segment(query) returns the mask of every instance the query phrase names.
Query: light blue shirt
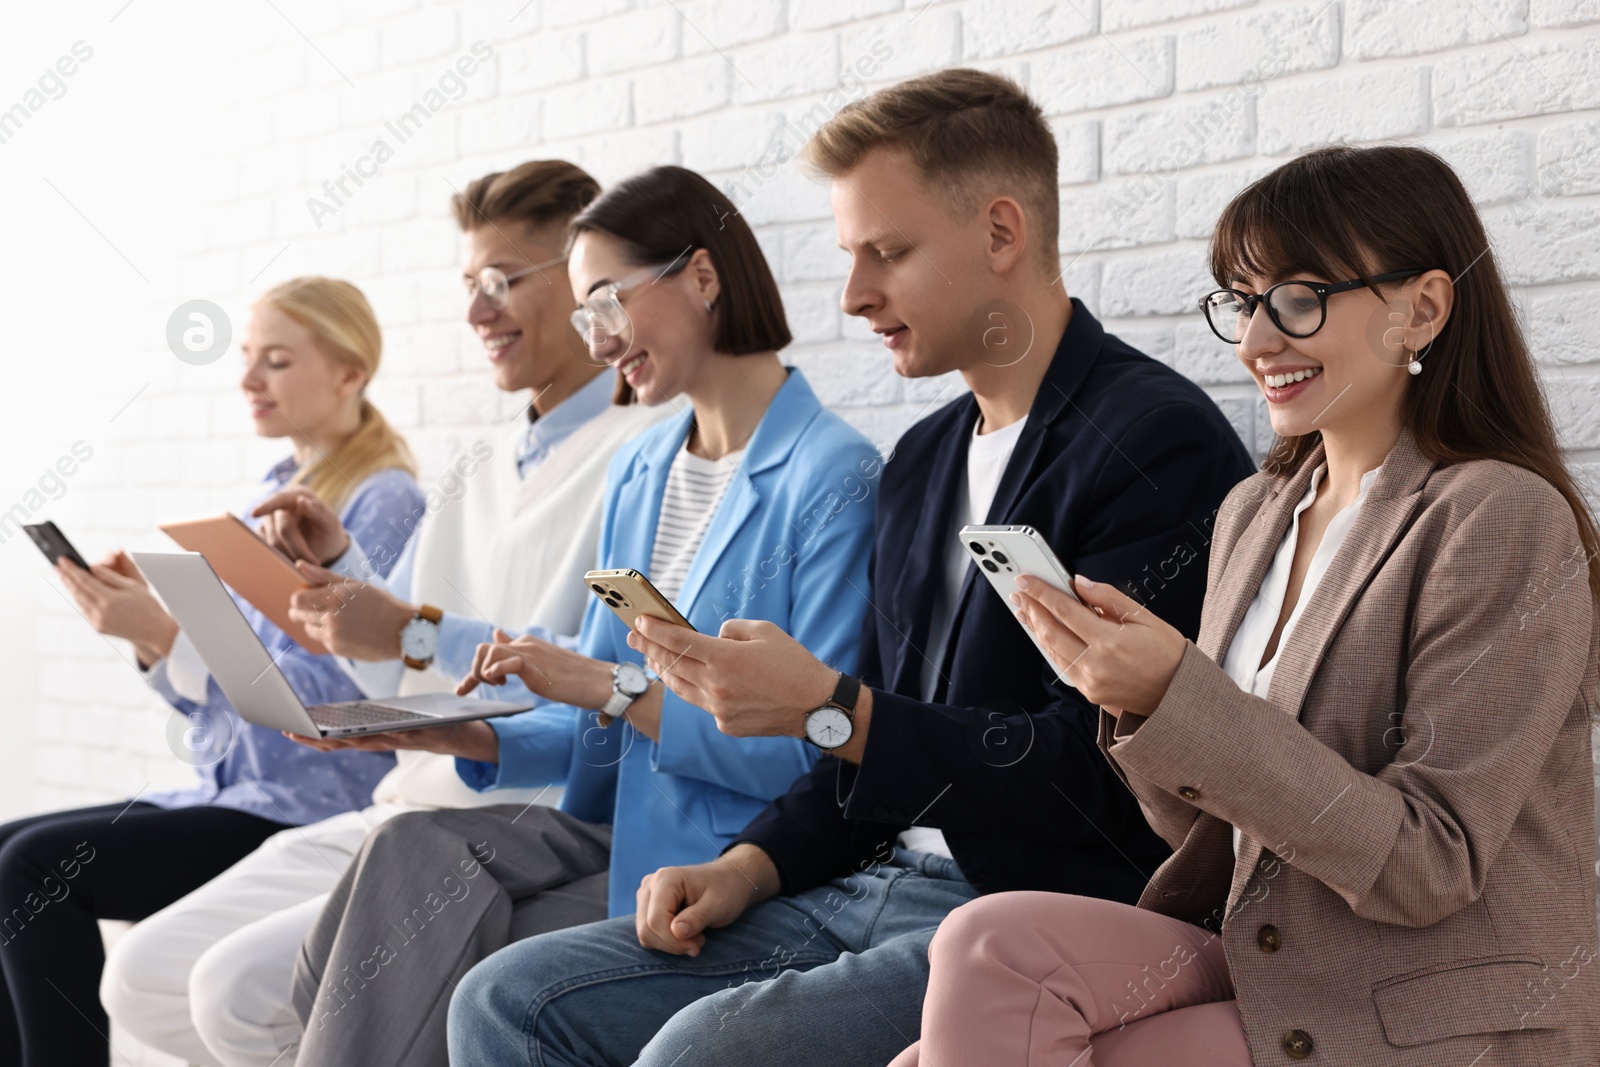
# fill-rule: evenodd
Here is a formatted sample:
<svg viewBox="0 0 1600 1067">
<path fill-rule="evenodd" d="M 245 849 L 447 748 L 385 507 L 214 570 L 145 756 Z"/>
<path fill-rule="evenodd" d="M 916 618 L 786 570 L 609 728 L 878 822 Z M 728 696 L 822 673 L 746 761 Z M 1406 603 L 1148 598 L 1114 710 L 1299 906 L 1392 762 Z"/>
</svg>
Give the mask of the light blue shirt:
<svg viewBox="0 0 1600 1067">
<path fill-rule="evenodd" d="M 247 723 L 239 717 L 212 677 L 205 680 L 206 698 L 197 701 L 179 693 L 169 672 L 170 660 L 161 660 L 146 678 L 190 724 L 177 733 L 201 779 L 194 788 L 139 796 L 141 800 L 169 809 L 210 803 L 286 824 L 303 825 L 367 806 L 375 783 L 394 766 L 392 753 L 319 752 L 285 738 L 279 731 Z M 368 476 L 355 489 L 341 513 L 341 521 L 354 537 L 380 549 L 390 561 L 400 553 L 425 500 L 414 478 L 393 467 Z M 309 705 L 361 699 L 363 692 L 331 655 L 314 655 L 298 645 L 249 603 L 236 596 L 236 603 L 302 702 Z M 248 515 L 257 503 L 282 489 L 299 469 L 292 457 L 274 466 L 265 478 L 267 485 L 240 517 L 253 528 L 260 522 Z"/>
<path fill-rule="evenodd" d="M 516 459 L 519 477 L 524 479 L 574 432 L 610 408 L 616 376 L 602 372 L 544 415 L 529 419 L 518 445 Z M 440 621 L 433 670 L 448 678 L 458 679 L 469 673 L 478 645 L 493 642 L 493 623 L 445 611 Z M 416 603 L 413 588 L 418 537 L 412 537 L 384 582 L 371 579 L 378 570 L 369 562 L 365 544 L 352 530 L 352 546 L 330 568 L 343 575 L 381 585 L 400 600 Z M 395 694 L 406 669 L 399 659 L 374 663 L 341 660 L 345 667 L 371 697 Z M 540 701 L 514 676 L 501 686 L 480 686 L 474 693 L 486 699 Z M 511 633 L 531 635 L 572 649 L 577 643 L 572 635 L 557 635 L 539 626 Z"/>
<path fill-rule="evenodd" d="M 863 436 L 822 406 L 800 372 L 793 370 L 765 412 L 688 570 L 676 604 L 697 631 L 716 634 L 722 622 L 733 617 L 773 621 L 830 666 L 849 673 L 856 669 L 869 588 L 867 569 L 874 529 L 874 504 L 868 502 L 882 467 L 878 453 Z M 631 913 L 641 877 L 662 867 L 713 860 L 753 818 L 813 765 L 819 750 L 795 737 L 734 738 L 721 733 L 711 715 L 667 691 L 663 698 L 658 742 L 637 734 L 622 718 L 602 728 L 594 711 L 550 703 L 516 716 L 490 720 L 499 737 L 498 765 L 457 759 L 458 774 L 477 790 L 565 785 L 561 809 L 584 821 L 614 824 L 608 909 L 613 916 Z M 693 412 L 686 411 L 645 431 L 618 451 L 608 471 L 597 567 L 648 570 L 668 474 L 688 435 Z M 585 613 L 577 649 L 599 661 L 642 663 L 642 656 L 626 645 L 627 628 L 595 598 Z"/>
</svg>

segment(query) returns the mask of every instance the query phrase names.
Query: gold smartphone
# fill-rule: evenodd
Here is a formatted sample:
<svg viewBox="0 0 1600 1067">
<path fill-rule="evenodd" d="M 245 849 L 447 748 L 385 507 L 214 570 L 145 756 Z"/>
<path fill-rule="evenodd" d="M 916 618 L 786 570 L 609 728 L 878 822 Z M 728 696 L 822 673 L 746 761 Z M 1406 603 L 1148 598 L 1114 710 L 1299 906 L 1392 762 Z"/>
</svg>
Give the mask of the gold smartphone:
<svg viewBox="0 0 1600 1067">
<path fill-rule="evenodd" d="M 632 630 L 637 616 L 646 615 L 689 628 L 695 629 L 650 582 L 646 576 L 631 568 L 588 571 L 584 579 L 590 590 Z"/>
</svg>

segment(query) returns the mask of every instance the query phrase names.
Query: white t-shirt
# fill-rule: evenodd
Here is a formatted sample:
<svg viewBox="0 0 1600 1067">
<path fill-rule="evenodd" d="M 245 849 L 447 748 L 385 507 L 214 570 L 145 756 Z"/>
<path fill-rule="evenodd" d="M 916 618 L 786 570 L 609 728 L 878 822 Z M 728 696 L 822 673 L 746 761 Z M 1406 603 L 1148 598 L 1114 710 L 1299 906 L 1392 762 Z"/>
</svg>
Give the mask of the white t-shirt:
<svg viewBox="0 0 1600 1067">
<path fill-rule="evenodd" d="M 675 457 L 668 474 L 659 515 L 649 574 L 650 582 L 670 601 L 675 601 L 719 505 L 738 470 L 744 449 L 717 459 L 706 459 L 691 453 L 686 446 Z"/>
<path fill-rule="evenodd" d="M 1326 472 L 1326 462 L 1314 470 L 1308 490 L 1295 507 L 1290 528 L 1224 656 L 1223 669 L 1244 691 L 1265 698 L 1284 647 L 1331 562 L 1356 521 L 1365 498 L 1381 467 L 1368 472 L 1362 477 L 1357 497 L 1331 520 L 1309 564 L 1298 600 L 1282 631 L 1271 661 L 1260 662 L 1281 613 L 1298 543 L 1300 514 L 1315 501 L 1319 485 Z M 1234 827 L 1233 834 L 1235 856 L 1239 852 L 1240 832 Z"/>
<path fill-rule="evenodd" d="M 1027 420 L 1026 416 L 1005 427 L 982 434 L 976 425 L 969 440 L 967 462 L 963 477 L 963 486 L 957 490 L 957 503 L 945 543 L 945 578 L 934 600 L 926 653 L 921 676 L 923 700 L 931 701 L 940 678 L 939 669 L 947 650 L 956 602 L 970 562 L 960 543 L 959 530 L 966 525 L 983 523 L 987 518 L 1003 474 Z M 914 827 L 900 834 L 899 847 L 951 857 L 951 853 L 942 831 L 932 828 Z"/>
</svg>

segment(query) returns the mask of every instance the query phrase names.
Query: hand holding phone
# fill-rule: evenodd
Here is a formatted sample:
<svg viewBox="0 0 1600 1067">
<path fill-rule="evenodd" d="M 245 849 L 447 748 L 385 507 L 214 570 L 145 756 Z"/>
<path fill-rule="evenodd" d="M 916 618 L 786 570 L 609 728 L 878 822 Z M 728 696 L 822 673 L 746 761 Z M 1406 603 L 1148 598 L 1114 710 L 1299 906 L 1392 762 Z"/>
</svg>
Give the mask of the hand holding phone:
<svg viewBox="0 0 1600 1067">
<path fill-rule="evenodd" d="M 54 522 L 48 520 L 41 523 L 24 525 L 23 529 L 52 565 L 56 565 L 61 558 L 65 558 L 84 571 L 88 571 L 90 566 L 61 532 Z"/>
<path fill-rule="evenodd" d="M 1071 574 L 1037 530 L 1025 525 L 974 526 L 963 527 L 959 533 L 962 545 L 989 583 L 1011 609 L 1011 596 L 1017 592 L 1016 579 L 1024 574 L 1035 577 L 1066 593 L 1082 603 L 1074 588 Z M 1051 665 L 1060 681 L 1077 688 L 1054 664 L 1047 649 L 1036 635 L 1025 627 L 1024 631 Z"/>
<path fill-rule="evenodd" d="M 694 630 L 693 626 L 650 582 L 642 573 L 632 569 L 591 570 L 585 574 L 585 581 L 593 593 L 631 630 L 639 615 L 647 615 Z"/>
</svg>

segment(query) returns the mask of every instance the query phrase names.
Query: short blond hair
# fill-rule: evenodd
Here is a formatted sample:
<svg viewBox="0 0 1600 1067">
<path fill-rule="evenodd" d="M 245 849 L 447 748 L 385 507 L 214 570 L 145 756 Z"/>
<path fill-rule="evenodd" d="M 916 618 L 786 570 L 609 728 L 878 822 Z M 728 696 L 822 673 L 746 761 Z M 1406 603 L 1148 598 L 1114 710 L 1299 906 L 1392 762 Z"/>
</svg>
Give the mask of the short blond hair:
<svg viewBox="0 0 1600 1067">
<path fill-rule="evenodd" d="M 817 131 L 802 150 L 806 164 L 832 178 L 851 171 L 873 148 L 894 148 L 906 152 L 925 183 L 945 194 L 953 209 L 963 212 L 974 211 L 984 197 L 1001 193 L 1015 197 L 1031 218 L 1039 249 L 1052 264 L 1058 257 L 1059 206 L 1057 188 L 1058 148 L 1040 107 L 1014 82 L 1001 75 L 960 67 L 902 82 L 847 105 Z"/>
</svg>

